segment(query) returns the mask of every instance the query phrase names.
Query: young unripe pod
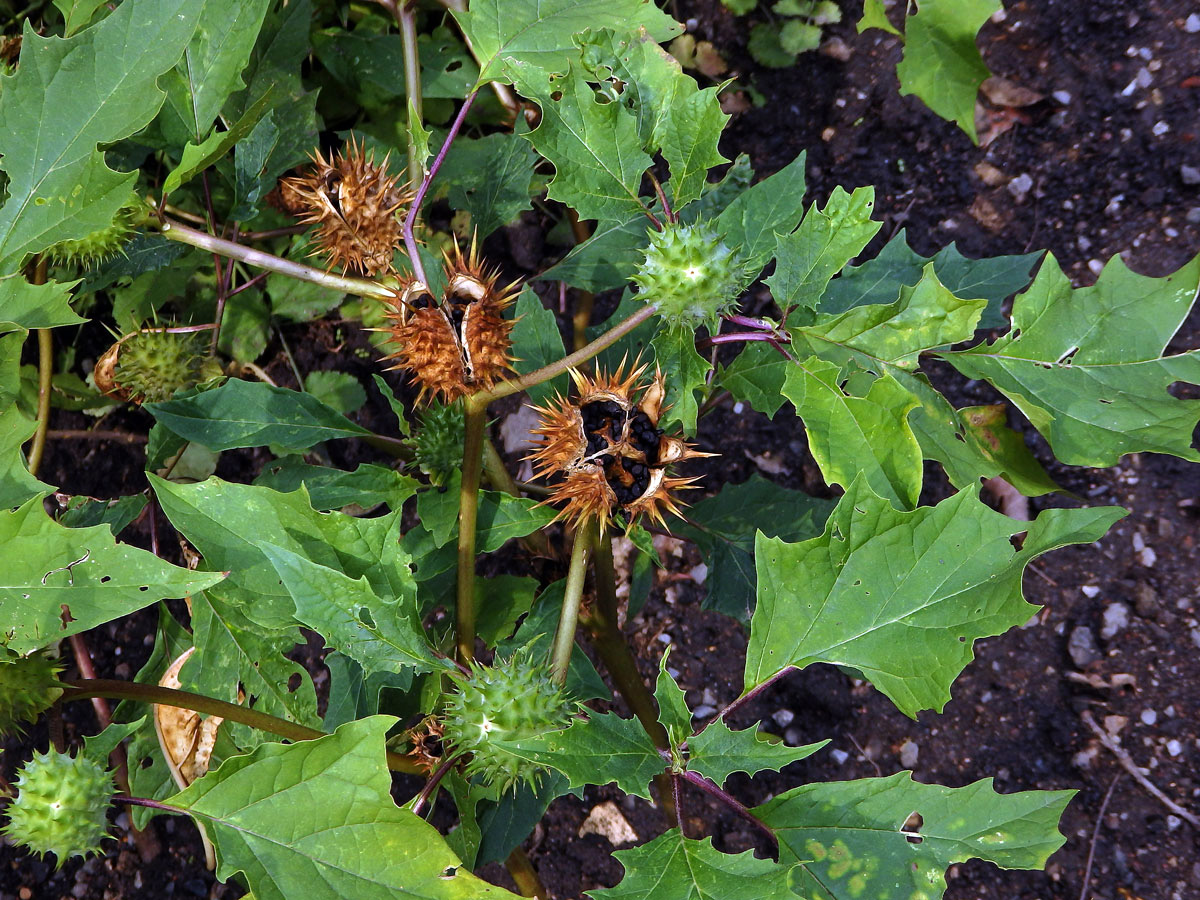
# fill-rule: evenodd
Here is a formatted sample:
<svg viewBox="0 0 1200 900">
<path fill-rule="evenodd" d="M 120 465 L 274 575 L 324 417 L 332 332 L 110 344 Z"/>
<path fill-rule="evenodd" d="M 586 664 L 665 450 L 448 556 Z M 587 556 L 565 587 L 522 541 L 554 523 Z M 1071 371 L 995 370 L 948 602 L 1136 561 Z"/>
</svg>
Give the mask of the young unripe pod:
<svg viewBox="0 0 1200 900">
<path fill-rule="evenodd" d="M 145 329 L 124 336 L 99 358 L 94 369 L 94 378 L 97 388 L 103 393 L 138 404 L 165 401 L 181 388 L 189 388 L 221 375 L 220 364 L 206 353 L 202 334 L 187 332 L 172 332 L 161 329 Z"/>
<path fill-rule="evenodd" d="M 44 250 L 43 254 L 50 263 L 61 265 L 77 265 L 86 269 L 116 255 L 133 235 L 138 226 L 143 225 L 147 218 L 147 206 L 137 195 L 131 195 L 130 199 L 118 209 L 111 224 L 79 239 L 62 241 Z"/>
<path fill-rule="evenodd" d="M 452 473 L 461 468 L 463 459 L 464 421 L 462 407 L 457 403 L 444 405 L 434 403 L 420 413 L 420 424 L 413 440 L 416 460 L 421 471 L 430 477 L 432 484 L 443 485 Z"/>
<path fill-rule="evenodd" d="M 37 651 L 27 656 L 21 656 L 5 648 L 0 648 L 0 734 L 21 733 L 24 725 L 32 723 L 62 695 L 62 689 L 57 677 L 62 667 L 44 651 Z"/>
<path fill-rule="evenodd" d="M 521 780 L 535 783 L 543 768 L 497 745 L 496 741 L 521 741 L 567 727 L 578 707 L 553 680 L 548 666 L 533 660 L 530 651 L 520 650 L 508 662 L 498 659 L 493 667 L 472 662 L 472 677 L 454 676 L 459 689 L 448 698 L 443 716 L 444 742 L 456 753 L 471 753 L 465 769 L 468 775 L 480 775 L 484 783 L 507 790 Z"/>
<path fill-rule="evenodd" d="M 706 223 L 669 224 L 660 231 L 650 233 L 650 244 L 645 253 L 645 259 L 632 277 L 645 301 L 657 305 L 659 314 L 673 326 L 683 326 L 693 330 L 703 324 L 715 331 L 721 315 L 731 311 L 745 285 L 745 276 L 732 251 Z"/>
<path fill-rule="evenodd" d="M 107 811 L 114 793 L 114 786 L 109 771 L 85 756 L 74 757 L 51 749 L 46 753 L 38 753 L 19 770 L 16 785 L 18 793 L 7 809 L 9 822 L 1 829 L 9 840 L 42 856 L 53 852 L 59 869 L 68 858 L 101 853 L 100 843 L 107 835 Z"/>
</svg>

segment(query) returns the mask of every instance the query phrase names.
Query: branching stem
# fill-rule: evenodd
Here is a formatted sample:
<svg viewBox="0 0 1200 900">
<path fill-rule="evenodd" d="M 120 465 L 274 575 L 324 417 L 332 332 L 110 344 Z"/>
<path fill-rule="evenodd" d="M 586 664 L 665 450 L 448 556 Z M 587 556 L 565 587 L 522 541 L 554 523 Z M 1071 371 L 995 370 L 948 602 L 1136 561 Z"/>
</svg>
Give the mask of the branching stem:
<svg viewBox="0 0 1200 900">
<path fill-rule="evenodd" d="M 83 679 L 63 682 L 66 687 L 61 701 L 88 699 L 95 697 L 149 703 L 191 710 L 208 715 L 216 715 L 294 741 L 312 740 L 326 736 L 323 732 L 246 707 L 198 694 L 159 686 L 108 679 Z M 410 774 L 418 774 L 422 771 L 414 762 L 402 754 L 388 752 L 387 759 L 389 767 L 394 771 Z"/>
<path fill-rule="evenodd" d="M 734 812 L 758 830 L 767 838 L 778 855 L 778 839 L 773 830 L 734 797 L 715 784 L 694 771 L 683 771 L 680 777 L 692 785 L 707 793 L 724 804 Z"/>
</svg>

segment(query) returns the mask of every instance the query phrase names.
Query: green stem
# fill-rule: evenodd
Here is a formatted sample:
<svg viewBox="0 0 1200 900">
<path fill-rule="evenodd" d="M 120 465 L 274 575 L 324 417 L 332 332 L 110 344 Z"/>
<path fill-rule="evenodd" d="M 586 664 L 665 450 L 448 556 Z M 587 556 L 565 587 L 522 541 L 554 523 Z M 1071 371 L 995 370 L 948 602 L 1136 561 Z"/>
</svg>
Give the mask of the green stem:
<svg viewBox="0 0 1200 900">
<path fill-rule="evenodd" d="M 43 459 L 49 424 L 52 388 L 53 363 L 53 350 L 51 330 L 46 328 L 38 328 L 37 333 L 39 358 L 38 369 L 38 388 L 36 422 L 36 429 L 33 436 L 28 457 L 28 468 L 31 475 L 36 475 Z"/>
<path fill-rule="evenodd" d="M 553 678 L 560 686 L 566 683 L 571 653 L 574 646 L 579 613 L 586 576 L 588 559 L 595 532 L 595 527 L 590 521 L 582 524 L 575 532 L 561 612 L 552 647 L 551 664 Z"/>
<path fill-rule="evenodd" d="M 528 856 L 522 848 L 518 846 L 513 850 L 505 861 L 505 865 L 521 896 L 545 900 L 550 896 L 543 885 Z"/>
<path fill-rule="evenodd" d="M 410 113 L 418 123 L 422 121 L 422 91 L 420 66 L 414 9 L 405 0 L 401 0 L 393 8 L 395 16 L 401 35 L 404 54 L 404 70 L 406 91 Z M 408 141 L 408 170 L 410 184 L 421 184 L 424 178 L 424 160 L 419 158 L 416 145 L 409 130 Z"/>
<path fill-rule="evenodd" d="M 294 741 L 312 740 L 326 736 L 323 732 L 246 707 L 198 694 L 159 686 L 108 679 L 81 679 L 63 682 L 66 688 L 61 698 L 63 702 L 100 697 L 169 706 L 222 717 Z M 421 774 L 422 770 L 411 760 L 402 754 L 387 752 L 388 767 L 394 771 L 410 774 Z"/>
<path fill-rule="evenodd" d="M 490 390 L 478 393 L 471 397 L 472 403 L 485 405 L 495 400 L 523 391 L 556 377 L 569 369 L 583 364 L 636 328 L 657 313 L 657 306 L 650 303 L 585 346 L 554 363 L 549 364 L 518 378 L 501 382 Z"/>
<path fill-rule="evenodd" d="M 482 459 L 486 422 L 486 408 L 477 405 L 468 400 L 464 405 L 464 449 L 459 504 L 459 526 L 457 563 L 456 636 L 457 658 L 460 663 L 467 664 L 473 659 L 475 636 L 475 569 L 478 496 L 483 465 Z"/>
<path fill-rule="evenodd" d="M 239 260 L 249 265 L 275 272 L 303 281 L 357 296 L 389 301 L 397 300 L 397 292 L 391 288 L 374 281 L 335 275 L 329 272 L 289 260 L 202 232 L 172 220 L 164 219 L 159 225 L 162 235 L 166 238 L 226 257 Z"/>
</svg>

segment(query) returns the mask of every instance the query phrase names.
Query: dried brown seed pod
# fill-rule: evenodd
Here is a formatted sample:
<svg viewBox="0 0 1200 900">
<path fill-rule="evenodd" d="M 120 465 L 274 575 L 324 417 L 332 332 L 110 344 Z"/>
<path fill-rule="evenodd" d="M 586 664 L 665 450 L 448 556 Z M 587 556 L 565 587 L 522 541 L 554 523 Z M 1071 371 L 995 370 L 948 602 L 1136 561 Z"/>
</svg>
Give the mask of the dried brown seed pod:
<svg viewBox="0 0 1200 900">
<path fill-rule="evenodd" d="M 392 271 L 393 254 L 402 241 L 401 223 L 397 213 L 412 200 L 413 195 L 398 183 L 398 177 L 387 175 L 387 156 L 381 165 L 375 164 L 373 155 L 352 139 L 348 150 L 340 151 L 328 161 L 318 149 L 313 156 L 314 166 L 307 174 L 281 179 L 279 187 L 279 204 L 306 223 L 318 225 L 315 254 L 327 254 L 330 267 L 367 275 L 376 275 Z"/>
<path fill-rule="evenodd" d="M 407 370 L 420 389 L 418 402 L 437 394 L 446 402 L 492 387 L 512 370 L 511 331 L 515 320 L 505 319 L 503 313 L 516 299 L 518 282 L 497 288 L 498 271 L 483 269 L 474 242 L 465 257 L 457 245 L 445 259 L 445 292 L 439 303 L 424 284 L 410 280 L 387 317 L 392 324 L 381 330 L 389 334 L 387 342 L 395 348 L 385 359 L 397 361 L 393 368 Z"/>
<path fill-rule="evenodd" d="M 624 361 L 612 375 L 601 372 L 593 378 L 570 369 L 579 396 L 571 401 L 559 395 L 549 406 L 537 408 L 542 423 L 534 432 L 540 439 L 540 447 L 528 457 L 541 477 L 561 476 L 546 504 L 564 504 L 557 518 L 579 522 L 595 517 L 603 531 L 613 514 L 621 512 L 631 521 L 642 514 L 660 526 L 664 524 L 664 513 L 680 514 L 680 502 L 673 494 L 698 479 L 673 477 L 667 471 L 671 464 L 711 454 L 696 451 L 679 436 L 667 435 L 658 427 L 665 393 L 663 376 L 658 370 L 650 381 L 638 384 L 647 367 L 639 366 L 626 373 Z"/>
</svg>

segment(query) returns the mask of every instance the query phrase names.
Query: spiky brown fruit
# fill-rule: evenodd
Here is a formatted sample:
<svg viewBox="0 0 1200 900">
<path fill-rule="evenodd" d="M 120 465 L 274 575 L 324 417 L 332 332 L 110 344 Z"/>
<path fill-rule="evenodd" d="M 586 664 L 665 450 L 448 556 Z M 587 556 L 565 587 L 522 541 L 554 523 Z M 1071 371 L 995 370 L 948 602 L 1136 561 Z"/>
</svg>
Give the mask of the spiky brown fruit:
<svg viewBox="0 0 1200 900">
<path fill-rule="evenodd" d="M 542 423 L 534 431 L 541 444 L 529 457 L 540 477 L 560 477 L 546 503 L 563 506 L 557 518 L 580 522 L 593 517 L 603 531 L 614 514 L 623 513 L 630 522 L 641 515 L 662 526 L 665 513 L 680 514 L 680 502 L 673 494 L 698 479 L 674 477 L 667 472 L 671 465 L 686 459 L 713 455 L 696 451 L 679 436 L 667 435 L 658 427 L 665 393 L 663 376 L 658 370 L 648 382 L 641 382 L 646 366 L 636 367 L 626 375 L 623 362 L 612 375 L 600 372 L 594 378 L 570 369 L 579 396 L 572 401 L 559 395 L 549 406 L 537 408 Z"/>
<path fill-rule="evenodd" d="M 474 242 L 466 255 L 456 246 L 445 258 L 445 293 L 439 303 L 424 284 L 411 280 L 392 309 L 385 314 L 391 324 L 382 330 L 390 334 L 385 342 L 396 348 L 384 358 L 397 361 L 391 368 L 407 370 L 419 388 L 418 403 L 434 395 L 446 402 L 492 387 L 512 370 L 511 331 L 515 321 L 504 318 L 503 312 L 516 300 L 517 283 L 497 288 L 498 271 L 482 267 Z"/>
<path fill-rule="evenodd" d="M 375 164 L 373 155 L 352 139 L 348 150 L 340 151 L 327 161 L 319 150 L 314 153 L 312 170 L 303 175 L 282 179 L 280 183 L 280 204 L 303 222 L 317 225 L 315 255 L 328 255 L 329 267 L 371 276 L 392 271 L 393 254 L 402 242 L 401 224 L 398 214 L 414 196 L 398 183 L 399 177 L 387 175 L 387 157 L 380 166 Z"/>
</svg>

